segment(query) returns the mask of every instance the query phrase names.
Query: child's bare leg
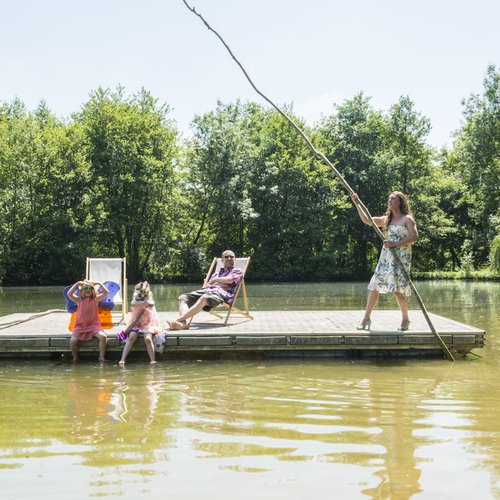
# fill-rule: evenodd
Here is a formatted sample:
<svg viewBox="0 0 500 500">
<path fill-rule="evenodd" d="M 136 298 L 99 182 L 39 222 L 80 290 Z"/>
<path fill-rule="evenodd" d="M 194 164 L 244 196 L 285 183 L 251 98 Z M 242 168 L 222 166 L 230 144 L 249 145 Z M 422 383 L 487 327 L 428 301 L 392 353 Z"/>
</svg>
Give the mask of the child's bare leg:
<svg viewBox="0 0 500 500">
<path fill-rule="evenodd" d="M 99 361 L 102 362 L 106 361 L 105 357 L 106 351 L 107 342 L 107 338 L 106 334 L 102 331 L 101 331 L 96 334 L 96 336 L 99 341 Z"/>
<path fill-rule="evenodd" d="M 144 335 L 144 339 L 147 351 L 150 359 L 150 363 L 152 364 L 156 364 L 154 347 L 152 339 L 152 334 L 150 333 L 145 333 Z"/>
<path fill-rule="evenodd" d="M 122 353 L 122 356 L 118 364 L 121 366 L 125 366 L 125 361 L 136 340 L 138 336 L 138 332 L 132 331 L 134 332 L 130 332 L 129 337 L 126 343 Z"/>
<path fill-rule="evenodd" d="M 78 361 L 78 340 L 76 337 L 72 336 L 70 340 L 70 348 L 72 353 L 73 359 L 74 362 Z"/>
</svg>

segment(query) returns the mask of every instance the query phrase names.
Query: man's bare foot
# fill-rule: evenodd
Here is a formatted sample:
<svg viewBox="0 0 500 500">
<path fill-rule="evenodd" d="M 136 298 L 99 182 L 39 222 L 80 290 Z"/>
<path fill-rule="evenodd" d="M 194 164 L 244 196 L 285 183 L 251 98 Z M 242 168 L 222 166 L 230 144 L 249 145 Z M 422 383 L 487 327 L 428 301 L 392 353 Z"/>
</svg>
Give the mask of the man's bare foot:
<svg viewBox="0 0 500 500">
<path fill-rule="evenodd" d="M 168 324 L 171 330 L 184 330 L 189 329 L 189 326 L 186 321 L 167 321 Z"/>
<path fill-rule="evenodd" d="M 104 363 L 108 361 L 107 359 L 99 357 L 98 360 L 99 362 Z"/>
<path fill-rule="evenodd" d="M 125 361 L 121 360 L 118 362 L 118 366 L 123 367 L 125 366 Z"/>
<path fill-rule="evenodd" d="M 151 363 L 149 364 L 157 364 L 157 361 L 153 360 L 149 362 Z"/>
</svg>

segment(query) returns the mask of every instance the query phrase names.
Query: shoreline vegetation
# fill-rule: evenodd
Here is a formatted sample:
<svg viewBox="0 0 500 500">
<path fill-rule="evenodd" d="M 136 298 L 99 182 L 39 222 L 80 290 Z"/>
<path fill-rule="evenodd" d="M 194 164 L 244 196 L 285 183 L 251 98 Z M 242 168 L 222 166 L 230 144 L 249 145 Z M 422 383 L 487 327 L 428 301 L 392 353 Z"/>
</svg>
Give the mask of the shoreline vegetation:
<svg viewBox="0 0 500 500">
<path fill-rule="evenodd" d="M 161 103 L 144 89 L 129 97 L 120 86 L 114 90 L 97 88 L 75 114 L 63 119 L 56 117 L 44 101 L 32 112 L 18 99 L 0 104 L 0 282 L 4 285 L 45 285 L 75 282 L 83 277 L 86 257 L 126 257 L 129 283 L 147 280 L 152 283 L 200 281 L 214 255 L 230 247 L 238 256 L 252 256 L 248 281 L 304 282 L 364 279 L 373 273 L 382 244 L 373 230 L 361 224 L 347 193 L 328 167 L 312 156 L 304 141 L 275 110 L 255 102 L 218 103 L 214 110 L 193 117 L 191 138 L 182 137 L 170 116 L 169 104 Z M 337 105 L 313 127 L 306 126 L 287 104 L 286 110 L 349 183 L 374 216 L 385 213 L 387 195 L 396 189 L 408 195 L 421 237 L 413 249 L 413 279 L 454 279 L 499 280 L 500 268 L 500 70 L 491 64 L 486 70 L 483 93 L 463 98 L 463 116 L 449 148 L 432 148 L 426 140 L 432 125 L 409 96 L 402 96 L 387 110 L 376 110 L 363 92 Z"/>
<path fill-rule="evenodd" d="M 421 272 L 416 273 L 412 277 L 413 281 L 424 280 L 446 280 L 469 281 L 500 281 L 500 275 L 497 273 L 493 273 L 489 271 L 481 270 L 473 271 L 468 272 L 460 271 L 443 271 Z"/>
<path fill-rule="evenodd" d="M 418 272 L 411 276 L 413 282 L 424 281 L 447 281 L 470 282 L 500 282 L 500 275 L 485 271 L 474 271 L 465 275 L 462 271 L 448 272 L 435 271 L 431 272 Z M 258 280 L 246 278 L 247 284 L 290 284 L 294 283 L 299 284 L 328 283 L 343 283 L 347 282 L 362 283 L 368 282 L 372 274 L 367 274 L 363 276 L 340 276 L 335 279 L 307 281 L 303 280 L 279 280 L 267 281 L 263 279 Z M 185 278 L 179 277 L 166 281 L 161 281 L 151 282 L 151 285 L 166 285 L 195 284 L 201 282 L 193 277 Z M 7 284 L 0 282 L 0 288 L 25 288 L 45 286 L 60 286 L 61 287 L 69 285 L 66 283 L 55 283 L 45 284 L 31 283 L 17 284 L 11 283 Z M 130 288 L 133 285 L 129 284 Z"/>
</svg>

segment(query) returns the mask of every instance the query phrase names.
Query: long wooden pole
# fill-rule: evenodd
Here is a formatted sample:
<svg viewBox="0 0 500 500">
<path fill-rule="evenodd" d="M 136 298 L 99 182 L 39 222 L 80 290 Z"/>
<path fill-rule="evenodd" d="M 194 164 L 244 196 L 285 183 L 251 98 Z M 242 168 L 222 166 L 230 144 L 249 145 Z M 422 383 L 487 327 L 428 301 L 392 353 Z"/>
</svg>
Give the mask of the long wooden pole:
<svg viewBox="0 0 500 500">
<path fill-rule="evenodd" d="M 354 191 L 342 175 L 324 154 L 316 149 L 310 140 L 294 120 L 283 111 L 270 99 L 257 88 L 244 68 L 221 36 L 207 22 L 201 14 L 200 14 L 184 0 L 182 0 L 186 7 L 204 23 L 208 30 L 215 34 L 224 46 L 239 67 L 254 90 L 280 114 L 296 131 L 300 135 L 316 158 L 322 161 L 331 168 L 337 177 L 350 195 L 354 193 Z M 447 358 L 451 361 L 455 361 L 454 357 L 435 328 L 430 318 L 426 308 L 419 294 L 398 254 L 392 246 L 388 249 L 391 251 L 395 261 L 402 271 L 412 290 L 416 297 L 423 314 L 431 331 L 440 344 Z M 374 223 L 373 218 L 367 208 L 358 197 L 358 203 L 364 213 L 371 220 L 371 225 L 382 240 L 386 239 L 378 226 Z"/>
</svg>

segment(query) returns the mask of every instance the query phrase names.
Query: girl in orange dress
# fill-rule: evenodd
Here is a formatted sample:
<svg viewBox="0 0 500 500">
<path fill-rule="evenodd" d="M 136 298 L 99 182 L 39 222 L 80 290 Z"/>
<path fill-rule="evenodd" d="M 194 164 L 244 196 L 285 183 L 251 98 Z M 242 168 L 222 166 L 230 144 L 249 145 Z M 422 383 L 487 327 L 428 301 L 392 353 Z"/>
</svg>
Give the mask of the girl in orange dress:
<svg viewBox="0 0 500 500">
<path fill-rule="evenodd" d="M 108 295 L 109 291 L 101 282 L 91 282 L 86 280 L 75 283 L 68 292 L 69 298 L 78 304 L 76 319 L 70 342 L 70 346 L 74 361 L 78 361 L 78 341 L 88 341 L 95 337 L 99 339 L 99 361 L 104 362 L 107 342 L 107 337 L 101 326 L 98 314 L 98 303 Z M 79 289 L 79 295 L 75 294 L 77 289 Z M 97 290 L 98 286 L 99 292 Z"/>
<path fill-rule="evenodd" d="M 153 336 L 162 332 L 162 328 L 159 325 L 157 312 L 150 287 L 147 281 L 136 284 L 131 305 L 131 317 L 124 331 L 117 334 L 121 341 L 126 339 L 126 342 L 119 365 L 124 366 L 128 355 L 140 333 L 144 334 L 144 340 L 150 360 L 150 364 L 156 364 L 153 340 Z"/>
</svg>

